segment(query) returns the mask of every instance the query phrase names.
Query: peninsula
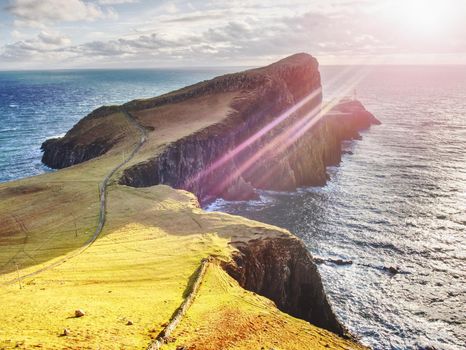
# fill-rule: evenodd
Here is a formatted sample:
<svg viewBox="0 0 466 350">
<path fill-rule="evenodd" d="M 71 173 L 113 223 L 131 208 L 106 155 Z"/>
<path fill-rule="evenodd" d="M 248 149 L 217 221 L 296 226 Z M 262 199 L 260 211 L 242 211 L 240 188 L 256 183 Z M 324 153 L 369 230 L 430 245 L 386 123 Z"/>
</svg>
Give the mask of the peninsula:
<svg viewBox="0 0 466 350">
<path fill-rule="evenodd" d="M 359 138 L 359 131 L 379 122 L 359 101 L 345 100 L 324 106 L 317 60 L 308 54 L 297 54 L 265 67 L 215 78 L 158 97 L 98 108 L 80 121 L 62 138 L 47 140 L 43 145 L 43 163 L 59 171 L 0 185 L 0 296 L 2 301 L 0 348 L 89 349 L 307 349 L 363 349 L 348 333 L 332 311 L 313 259 L 302 242 L 286 230 L 228 214 L 204 212 L 202 206 L 216 199 L 239 200 L 258 198 L 257 189 L 291 191 L 303 186 L 324 185 L 327 180 L 326 166 L 338 164 L 342 156 L 341 141 Z"/>
</svg>

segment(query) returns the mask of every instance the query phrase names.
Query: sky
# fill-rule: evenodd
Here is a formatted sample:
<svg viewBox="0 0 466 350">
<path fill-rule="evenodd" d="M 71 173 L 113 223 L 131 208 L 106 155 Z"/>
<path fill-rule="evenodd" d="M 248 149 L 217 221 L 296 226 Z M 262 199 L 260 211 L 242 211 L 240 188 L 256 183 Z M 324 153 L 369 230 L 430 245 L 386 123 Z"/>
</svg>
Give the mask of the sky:
<svg viewBox="0 0 466 350">
<path fill-rule="evenodd" d="M 223 66 L 258 66 L 298 52 L 307 52 L 318 58 L 320 64 L 466 64 L 466 0 L 290 0 L 286 1 L 248 0 L 194 0 L 188 1 L 138 0 L 0 0 L 0 70 L 83 68 L 121 68 Z"/>
</svg>

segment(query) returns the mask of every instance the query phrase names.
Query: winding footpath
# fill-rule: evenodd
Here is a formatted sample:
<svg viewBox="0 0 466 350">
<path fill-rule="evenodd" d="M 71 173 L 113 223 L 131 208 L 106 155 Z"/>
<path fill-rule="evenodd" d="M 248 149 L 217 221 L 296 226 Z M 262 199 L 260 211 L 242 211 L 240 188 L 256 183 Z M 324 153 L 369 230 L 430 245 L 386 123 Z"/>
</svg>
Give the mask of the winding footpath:
<svg viewBox="0 0 466 350">
<path fill-rule="evenodd" d="M 35 271 L 18 277 L 3 283 L 3 285 L 8 285 L 20 282 L 21 281 L 26 278 L 32 277 L 58 266 L 82 253 L 93 244 L 102 232 L 106 221 L 107 189 L 110 180 L 115 173 L 130 161 L 131 161 L 145 143 L 147 138 L 147 131 L 129 112 L 121 108 L 121 112 L 131 125 L 140 132 L 140 139 L 137 145 L 125 160 L 118 164 L 108 173 L 99 186 L 99 191 L 100 205 L 98 223 L 96 228 L 92 236 L 77 250 L 67 255 L 61 259 L 55 262 L 41 268 Z"/>
<path fill-rule="evenodd" d="M 23 279 L 35 276 L 60 265 L 81 254 L 95 242 L 102 232 L 106 221 L 107 193 L 107 189 L 114 174 L 130 161 L 134 158 L 146 141 L 147 137 L 147 130 L 127 111 L 123 109 L 121 111 L 130 124 L 140 132 L 140 140 L 136 146 L 126 159 L 114 167 L 105 177 L 99 186 L 99 192 L 100 206 L 97 226 L 92 236 L 77 250 L 69 254 L 57 261 L 32 272 L 3 283 L 3 285 L 10 285 L 14 283 L 20 283 Z M 212 259 L 210 258 L 203 259 L 196 273 L 196 277 L 193 283 L 189 288 L 189 293 L 175 312 L 167 324 L 158 335 L 153 342 L 150 343 L 147 350 L 159 350 L 163 345 L 167 343 L 170 336 L 185 315 L 187 311 L 194 301 L 197 295 L 204 276 Z"/>
</svg>

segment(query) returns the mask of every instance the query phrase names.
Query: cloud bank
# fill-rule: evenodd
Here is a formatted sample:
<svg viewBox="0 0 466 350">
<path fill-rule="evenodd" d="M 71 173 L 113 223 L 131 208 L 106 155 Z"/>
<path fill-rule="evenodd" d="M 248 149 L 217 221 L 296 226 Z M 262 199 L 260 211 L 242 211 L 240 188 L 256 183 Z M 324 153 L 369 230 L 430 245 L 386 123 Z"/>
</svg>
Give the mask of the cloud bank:
<svg viewBox="0 0 466 350">
<path fill-rule="evenodd" d="M 306 51 L 316 56 L 325 63 L 357 64 L 386 63 L 399 63 L 409 59 L 416 60 L 422 57 L 432 60 L 437 59 L 464 60 L 466 56 L 466 29 L 461 26 L 455 27 L 453 18 L 448 36 L 430 36 L 426 39 L 416 33 L 400 30 L 397 15 L 387 16 L 396 0 L 390 2 L 361 0 L 307 1 L 291 1 L 285 5 L 280 2 L 243 1 L 239 0 L 203 2 L 160 2 L 128 0 L 99 0 L 95 1 L 73 0 L 14 0 L 6 7 L 4 16 L 10 16 L 14 27 L 9 34 L 11 40 L 0 48 L 0 68 L 41 66 L 45 63 L 51 68 L 72 67 L 131 67 L 231 65 L 251 65 L 260 64 L 295 52 Z M 460 6 L 459 0 L 444 0 Z"/>
</svg>

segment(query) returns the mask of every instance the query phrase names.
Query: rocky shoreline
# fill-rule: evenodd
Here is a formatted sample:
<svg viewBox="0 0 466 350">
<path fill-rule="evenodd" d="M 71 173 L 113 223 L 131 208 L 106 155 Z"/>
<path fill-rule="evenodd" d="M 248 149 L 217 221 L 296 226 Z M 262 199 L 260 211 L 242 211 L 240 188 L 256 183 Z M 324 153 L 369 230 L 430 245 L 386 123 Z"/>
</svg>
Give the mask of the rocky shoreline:
<svg viewBox="0 0 466 350">
<path fill-rule="evenodd" d="M 42 145 L 44 165 L 54 168 L 64 168 L 105 155 L 126 138 L 125 133 L 120 129 L 112 128 L 111 117 L 122 112 L 130 112 L 140 124 L 148 130 L 148 145 L 143 148 L 138 159 L 123 169 L 118 178 L 118 184 L 140 188 L 163 184 L 194 193 L 202 206 L 218 198 L 230 200 L 245 200 L 257 197 L 256 189 L 291 191 L 304 186 L 324 185 L 327 180 L 326 166 L 340 163 L 342 140 L 358 139 L 360 131 L 380 122 L 357 101 L 343 100 L 325 113 L 321 112 L 322 92 L 317 60 L 306 54 L 297 54 L 266 67 L 220 77 L 185 88 L 153 99 L 132 101 L 122 106 L 102 107 L 81 120 L 63 138 L 48 140 Z M 345 335 L 346 331 L 333 312 L 325 294 L 315 263 L 302 242 L 293 236 L 267 234 L 231 242 L 236 251 L 231 260 L 223 265 L 224 269 L 245 288 L 273 300 L 279 309 L 339 335 Z M 223 116 L 193 131 L 187 130 L 166 142 L 157 139 L 167 132 L 161 126 L 171 111 L 192 101 L 192 109 L 199 101 L 217 106 L 222 100 L 228 100 Z M 195 117 L 191 108 L 183 114 L 190 123 Z"/>
</svg>

